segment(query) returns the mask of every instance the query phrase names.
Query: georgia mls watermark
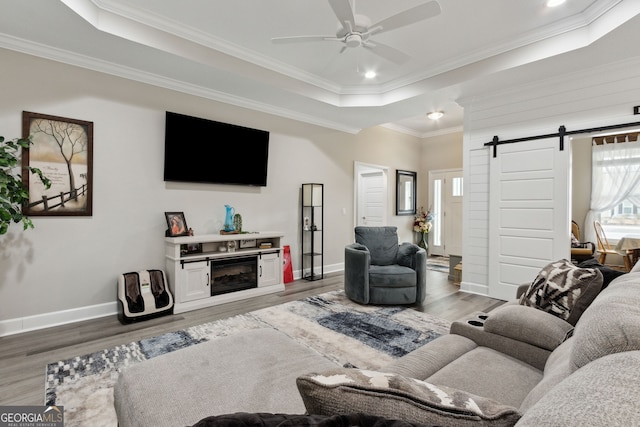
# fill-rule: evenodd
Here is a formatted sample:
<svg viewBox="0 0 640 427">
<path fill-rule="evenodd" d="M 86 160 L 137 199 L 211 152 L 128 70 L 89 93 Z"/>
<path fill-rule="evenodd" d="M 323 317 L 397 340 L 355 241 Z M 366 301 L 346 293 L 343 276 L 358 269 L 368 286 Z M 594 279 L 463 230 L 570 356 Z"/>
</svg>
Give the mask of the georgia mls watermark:
<svg viewBox="0 0 640 427">
<path fill-rule="evenodd" d="M 64 427 L 64 406 L 0 406 L 0 427 Z"/>
</svg>

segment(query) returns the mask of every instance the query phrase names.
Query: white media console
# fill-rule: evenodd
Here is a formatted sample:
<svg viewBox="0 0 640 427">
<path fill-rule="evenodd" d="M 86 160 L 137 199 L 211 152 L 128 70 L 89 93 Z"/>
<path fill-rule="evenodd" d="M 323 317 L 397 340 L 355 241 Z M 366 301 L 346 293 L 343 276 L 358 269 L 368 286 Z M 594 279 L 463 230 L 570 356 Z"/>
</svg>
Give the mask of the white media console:
<svg viewBox="0 0 640 427">
<path fill-rule="evenodd" d="M 282 255 L 281 240 L 284 233 L 276 232 L 260 232 L 256 233 L 170 237 L 165 238 L 166 271 L 170 288 L 173 293 L 175 302 L 174 312 L 179 313 L 284 290 L 282 275 Z"/>
</svg>

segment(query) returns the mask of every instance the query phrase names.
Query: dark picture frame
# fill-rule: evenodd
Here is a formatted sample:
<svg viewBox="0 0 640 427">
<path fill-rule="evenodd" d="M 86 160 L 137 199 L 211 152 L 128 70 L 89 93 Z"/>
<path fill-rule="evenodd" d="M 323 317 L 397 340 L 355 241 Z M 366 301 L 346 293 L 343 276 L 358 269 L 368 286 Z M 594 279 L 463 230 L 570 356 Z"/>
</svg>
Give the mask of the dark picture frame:
<svg viewBox="0 0 640 427">
<path fill-rule="evenodd" d="M 32 145 L 22 153 L 23 183 L 29 191 L 29 202 L 22 207 L 22 212 L 29 216 L 92 216 L 93 184 L 93 122 L 24 111 L 22 117 L 22 138 L 32 137 Z M 25 171 L 27 166 L 39 168 L 52 184 L 50 189 L 46 189 L 38 177 Z"/>
<path fill-rule="evenodd" d="M 396 170 L 396 215 L 400 216 L 405 215 L 416 215 L 417 180 L 417 174 L 416 172 L 401 170 Z"/>
<path fill-rule="evenodd" d="M 166 235 L 169 237 L 185 236 L 189 233 L 188 231 L 189 229 L 183 212 L 165 212 L 165 217 L 167 225 L 167 230 Z"/>
</svg>

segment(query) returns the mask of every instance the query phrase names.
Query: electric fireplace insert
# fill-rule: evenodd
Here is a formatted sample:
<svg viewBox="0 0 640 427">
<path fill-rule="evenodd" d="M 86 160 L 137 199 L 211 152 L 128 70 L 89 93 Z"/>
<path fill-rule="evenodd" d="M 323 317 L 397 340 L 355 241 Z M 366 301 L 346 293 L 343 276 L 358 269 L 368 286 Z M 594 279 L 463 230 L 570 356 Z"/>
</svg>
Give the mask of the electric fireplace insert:
<svg viewBox="0 0 640 427">
<path fill-rule="evenodd" d="M 210 286 L 211 292 L 211 296 L 249 289 L 257 287 L 258 269 L 258 256 L 244 256 L 235 258 L 224 258 L 211 261 L 211 281 Z"/>
</svg>

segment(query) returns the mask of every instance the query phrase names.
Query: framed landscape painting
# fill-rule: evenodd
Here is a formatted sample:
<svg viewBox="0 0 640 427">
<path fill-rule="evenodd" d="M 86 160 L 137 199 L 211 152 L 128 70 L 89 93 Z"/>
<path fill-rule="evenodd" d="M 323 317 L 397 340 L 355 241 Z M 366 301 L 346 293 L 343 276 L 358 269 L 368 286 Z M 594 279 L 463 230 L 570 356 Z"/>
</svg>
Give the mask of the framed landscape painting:
<svg viewBox="0 0 640 427">
<path fill-rule="evenodd" d="M 33 143 L 29 149 L 23 150 L 21 165 L 39 168 L 52 184 L 47 190 L 36 176 L 23 171 L 23 182 L 29 191 L 29 203 L 23 207 L 23 213 L 29 216 L 92 216 L 93 182 L 92 160 L 93 144 L 93 123 L 85 121 L 24 111 L 22 127 L 23 138 L 31 137 Z"/>
</svg>

